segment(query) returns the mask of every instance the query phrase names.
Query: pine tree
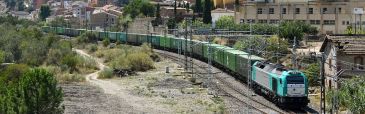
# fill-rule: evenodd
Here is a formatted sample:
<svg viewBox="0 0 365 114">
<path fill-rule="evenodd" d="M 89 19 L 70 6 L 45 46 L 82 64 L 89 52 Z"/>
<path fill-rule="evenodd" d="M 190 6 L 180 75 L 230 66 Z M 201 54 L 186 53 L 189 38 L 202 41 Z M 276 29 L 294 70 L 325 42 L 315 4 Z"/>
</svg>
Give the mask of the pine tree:
<svg viewBox="0 0 365 114">
<path fill-rule="evenodd" d="M 162 23 L 162 21 L 160 13 L 160 4 L 157 4 L 156 9 L 156 16 L 155 14 L 156 17 L 154 21 L 154 26 L 156 26 Z"/>
<path fill-rule="evenodd" d="M 45 20 L 46 18 L 50 16 L 51 12 L 50 7 L 47 5 L 42 5 L 40 9 L 40 13 L 39 16 L 41 20 Z"/>
<path fill-rule="evenodd" d="M 203 22 L 206 24 L 211 23 L 212 19 L 211 14 L 211 5 L 212 7 L 211 2 L 210 0 L 206 0 L 205 3 L 205 7 L 203 17 Z"/>
<path fill-rule="evenodd" d="M 190 11 L 190 3 L 188 2 L 185 7 L 187 11 L 188 14 Z"/>
<path fill-rule="evenodd" d="M 194 11 L 194 13 L 201 13 L 202 11 L 202 7 L 201 0 L 196 0 Z"/>
</svg>

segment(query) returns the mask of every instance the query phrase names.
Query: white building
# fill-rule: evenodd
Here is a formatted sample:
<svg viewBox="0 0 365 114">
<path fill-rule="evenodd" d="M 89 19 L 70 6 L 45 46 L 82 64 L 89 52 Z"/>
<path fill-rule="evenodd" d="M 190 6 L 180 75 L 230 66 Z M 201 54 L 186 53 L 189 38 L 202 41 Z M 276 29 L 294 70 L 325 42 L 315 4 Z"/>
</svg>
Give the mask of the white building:
<svg viewBox="0 0 365 114">
<path fill-rule="evenodd" d="M 233 16 L 233 17 L 235 16 L 235 12 L 234 11 L 220 8 L 218 8 L 216 9 L 211 11 L 212 20 L 212 24 L 215 25 L 215 23 L 220 17 L 225 16 Z"/>
</svg>

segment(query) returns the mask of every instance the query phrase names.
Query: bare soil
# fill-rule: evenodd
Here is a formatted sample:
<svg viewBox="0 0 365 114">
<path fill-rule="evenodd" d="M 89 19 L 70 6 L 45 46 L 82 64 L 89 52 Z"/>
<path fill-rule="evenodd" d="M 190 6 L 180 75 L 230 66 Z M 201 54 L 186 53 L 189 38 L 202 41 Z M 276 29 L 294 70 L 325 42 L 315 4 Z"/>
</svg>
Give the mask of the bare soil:
<svg viewBox="0 0 365 114">
<path fill-rule="evenodd" d="M 65 94 L 64 100 L 65 112 L 67 114 L 82 113 L 148 113 L 156 114 L 165 113 L 194 113 L 198 114 L 205 113 L 227 113 L 224 99 L 220 97 L 215 97 L 209 94 L 209 91 L 199 85 L 195 85 L 190 81 L 188 76 L 184 74 L 182 69 L 175 63 L 166 59 L 164 59 L 160 62 L 155 63 L 155 69 L 145 72 L 138 72 L 137 75 L 122 77 L 116 77 L 112 79 L 98 79 L 97 76 L 99 71 L 89 74 L 85 76 L 87 82 L 82 83 L 64 84 L 61 85 Z M 106 67 L 99 58 L 93 58 L 97 61 L 100 70 Z M 76 50 L 76 52 L 84 56 L 92 57 L 90 55 L 81 50 Z M 170 73 L 164 73 L 167 66 L 170 68 Z"/>
</svg>

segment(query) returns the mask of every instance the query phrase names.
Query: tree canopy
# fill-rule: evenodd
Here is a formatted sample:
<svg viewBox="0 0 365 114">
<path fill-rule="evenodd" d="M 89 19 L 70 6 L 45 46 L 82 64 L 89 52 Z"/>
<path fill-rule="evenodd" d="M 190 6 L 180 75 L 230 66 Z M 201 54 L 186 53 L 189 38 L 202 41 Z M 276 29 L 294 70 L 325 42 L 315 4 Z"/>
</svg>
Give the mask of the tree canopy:
<svg viewBox="0 0 365 114">
<path fill-rule="evenodd" d="M 124 9 L 124 15 L 128 15 L 128 14 L 133 18 L 137 17 L 138 15 L 142 15 L 151 17 L 154 16 L 155 12 L 155 8 L 154 5 L 149 2 L 149 0 L 134 0 L 130 2 L 129 2 L 127 6 Z"/>
<path fill-rule="evenodd" d="M 52 113 L 62 113 L 64 109 L 61 105 L 63 98 L 63 94 L 61 88 L 57 86 L 57 82 L 52 74 L 43 69 L 33 69 L 26 72 L 18 75 L 22 75 L 17 82 L 9 83 L 6 85 L 2 85 L 7 88 L 0 88 L 0 113 L 33 113 L 37 114 Z M 3 81 L 5 80 L 0 80 Z"/>
<path fill-rule="evenodd" d="M 295 36 L 298 39 L 296 40 L 301 40 L 303 38 L 304 34 L 317 34 L 318 32 L 317 28 L 310 25 L 304 22 L 298 21 L 287 21 L 280 23 L 279 28 L 279 32 L 278 34 L 280 37 L 288 39 L 291 42 L 293 42 Z"/>
<path fill-rule="evenodd" d="M 352 113 L 357 114 L 364 114 L 365 112 L 365 93 L 364 95 L 365 87 L 365 78 L 364 76 L 361 76 L 350 79 L 343 79 L 341 82 L 341 86 L 337 94 L 339 95 L 339 106 L 343 108 L 349 109 Z M 336 92 L 332 89 L 333 90 L 329 90 L 326 94 L 326 100 L 328 104 L 328 106 L 331 106 L 334 96 Z"/>
<path fill-rule="evenodd" d="M 204 4 L 205 8 L 204 6 L 203 22 L 206 24 L 213 22 L 212 21 L 211 11 L 212 9 L 212 4 L 210 0 L 205 0 Z"/>
<path fill-rule="evenodd" d="M 51 15 L 51 11 L 49 6 L 47 5 L 42 5 L 40 9 L 40 11 L 39 18 L 43 21 L 48 17 Z"/>
</svg>

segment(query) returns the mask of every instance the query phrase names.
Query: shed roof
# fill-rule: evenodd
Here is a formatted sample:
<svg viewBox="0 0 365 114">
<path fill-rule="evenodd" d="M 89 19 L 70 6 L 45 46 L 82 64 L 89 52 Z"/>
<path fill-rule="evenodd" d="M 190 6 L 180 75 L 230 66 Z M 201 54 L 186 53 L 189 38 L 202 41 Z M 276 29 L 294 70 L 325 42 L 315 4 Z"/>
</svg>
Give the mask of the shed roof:
<svg viewBox="0 0 365 114">
<path fill-rule="evenodd" d="M 345 46 L 344 47 L 342 50 L 342 52 L 343 52 L 350 55 L 365 54 L 365 35 L 355 35 L 357 36 L 351 35 L 336 35 L 332 36 L 326 36 L 326 37 L 320 49 L 320 52 L 324 52 L 326 47 L 329 45 L 336 43 L 340 43 Z"/>
</svg>

